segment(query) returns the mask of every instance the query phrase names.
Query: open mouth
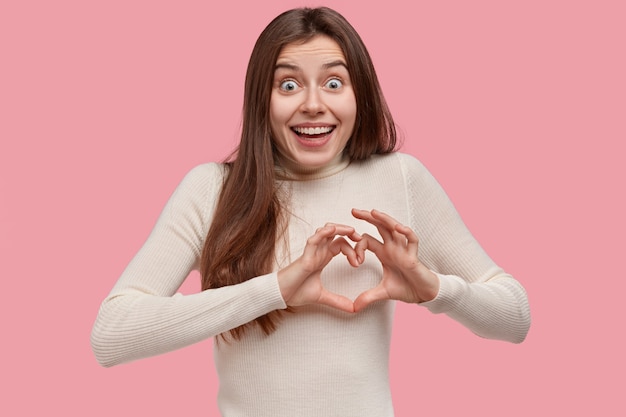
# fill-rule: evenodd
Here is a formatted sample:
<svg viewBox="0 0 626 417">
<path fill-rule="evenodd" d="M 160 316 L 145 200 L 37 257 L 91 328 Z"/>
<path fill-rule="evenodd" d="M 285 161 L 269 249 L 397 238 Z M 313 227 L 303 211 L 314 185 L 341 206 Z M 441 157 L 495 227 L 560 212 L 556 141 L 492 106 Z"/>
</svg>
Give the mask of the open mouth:
<svg viewBox="0 0 626 417">
<path fill-rule="evenodd" d="M 325 126 L 323 127 L 292 127 L 292 131 L 293 131 L 300 137 L 306 139 L 315 139 L 323 137 L 329 135 L 335 128 L 335 126 Z"/>
</svg>

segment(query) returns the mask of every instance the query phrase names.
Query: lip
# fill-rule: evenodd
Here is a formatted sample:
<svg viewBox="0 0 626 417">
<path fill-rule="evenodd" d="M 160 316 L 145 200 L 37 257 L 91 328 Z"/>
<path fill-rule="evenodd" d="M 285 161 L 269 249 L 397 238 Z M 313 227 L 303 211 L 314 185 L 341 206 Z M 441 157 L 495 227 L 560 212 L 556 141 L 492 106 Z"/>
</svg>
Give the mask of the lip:
<svg viewBox="0 0 626 417">
<path fill-rule="evenodd" d="M 294 136 L 299 144 L 304 147 L 309 148 L 317 148 L 322 147 L 330 141 L 334 135 L 336 128 L 328 134 L 324 136 L 318 138 L 312 139 L 306 139 L 301 137 L 292 130 L 291 131 Z M 323 124 L 313 125 L 298 125 L 293 127 L 320 127 L 333 126 L 331 125 Z"/>
<path fill-rule="evenodd" d="M 303 123 L 296 124 L 289 126 L 290 129 L 299 128 L 304 128 L 329 127 L 336 128 L 338 124 L 334 123 L 325 123 L 315 122 L 317 123 L 310 122 L 307 122 Z"/>
</svg>

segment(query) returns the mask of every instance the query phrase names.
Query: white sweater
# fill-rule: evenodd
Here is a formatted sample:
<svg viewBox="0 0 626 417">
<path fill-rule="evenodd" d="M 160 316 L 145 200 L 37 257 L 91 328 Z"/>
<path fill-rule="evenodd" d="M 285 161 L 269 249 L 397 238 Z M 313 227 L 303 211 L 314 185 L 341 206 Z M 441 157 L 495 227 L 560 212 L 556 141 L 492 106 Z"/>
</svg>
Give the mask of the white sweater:
<svg viewBox="0 0 626 417">
<path fill-rule="evenodd" d="M 351 216 L 351 208 L 378 209 L 411 227 L 420 238 L 420 260 L 440 277 L 440 291 L 434 300 L 420 304 L 434 313 L 445 313 L 482 337 L 520 342 L 525 338 L 530 322 L 528 302 L 523 287 L 489 258 L 466 228 L 447 196 L 429 172 L 413 157 L 398 152 L 358 162 L 336 164 L 331 170 L 297 176 L 283 183 L 291 195 L 290 218 L 288 233 L 289 251 L 278 261 L 277 270 L 301 255 L 306 239 L 327 222 L 353 225 L 359 232 L 379 236 L 374 227 Z M 275 332 L 266 337 L 257 327 L 249 328 L 241 341 L 215 344 L 214 353 L 220 384 L 218 403 L 224 417 L 255 416 L 341 416 L 380 417 L 393 416 L 388 377 L 388 360 L 394 302 L 377 302 L 359 313 L 349 314 L 321 306 L 306 306 L 284 315 Z M 278 286 L 276 273 L 257 277 L 240 284 L 183 296 L 176 292 L 191 271 L 198 268 L 200 255 L 214 211 L 224 172 L 222 165 L 212 163 L 199 166 L 190 171 L 172 195 L 145 244 L 130 263 L 102 305 L 92 332 L 92 346 L 98 360 L 105 367 L 171 351 L 217 335 L 273 310 L 286 308 Z M 323 272 L 322 279 L 328 289 L 353 299 L 363 291 L 376 285 L 380 280 L 382 268 L 373 253 L 367 252 L 365 263 L 358 268 L 350 267 L 343 256 L 335 257 Z"/>
</svg>

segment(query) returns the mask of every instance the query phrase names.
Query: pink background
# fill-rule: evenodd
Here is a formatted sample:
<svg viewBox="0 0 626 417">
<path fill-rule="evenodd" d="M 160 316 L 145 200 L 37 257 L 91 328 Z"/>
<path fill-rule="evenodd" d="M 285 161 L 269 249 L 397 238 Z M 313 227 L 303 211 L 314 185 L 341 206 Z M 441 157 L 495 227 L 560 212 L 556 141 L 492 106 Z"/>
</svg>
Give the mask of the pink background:
<svg viewBox="0 0 626 417">
<path fill-rule="evenodd" d="M 527 286 L 534 321 L 526 343 L 515 345 L 480 339 L 444 316 L 435 316 L 415 306 L 399 305 L 392 350 L 391 381 L 397 416 L 479 414 L 484 416 L 579 415 L 624 416 L 624 250 L 626 103 L 626 14 L 621 1 L 379 1 L 326 1 L 350 20 L 368 44 L 389 104 L 406 139 L 402 150 L 421 158 L 447 190 L 468 225 L 493 258 Z M 237 142 L 245 66 L 256 37 L 270 20 L 285 9 L 308 4 L 300 1 L 227 2 L 173 1 L 32 1 L 4 1 L 0 7 L 0 240 L 2 391 L 0 415 L 129 416 L 214 416 L 217 385 L 209 340 L 173 353 L 109 369 L 99 368 L 90 350 L 89 335 L 99 304 L 150 230 L 168 196 L 187 170 L 200 162 L 221 160 Z M 197 276 L 184 286 L 185 293 L 198 290 Z"/>
</svg>

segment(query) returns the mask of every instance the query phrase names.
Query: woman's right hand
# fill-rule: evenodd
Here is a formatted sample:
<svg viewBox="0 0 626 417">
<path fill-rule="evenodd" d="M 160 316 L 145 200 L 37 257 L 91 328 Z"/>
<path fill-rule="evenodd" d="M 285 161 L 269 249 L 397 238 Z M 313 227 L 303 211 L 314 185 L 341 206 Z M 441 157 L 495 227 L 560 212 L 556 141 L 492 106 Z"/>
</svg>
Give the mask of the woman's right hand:
<svg viewBox="0 0 626 417">
<path fill-rule="evenodd" d="M 321 280 L 321 272 L 336 255 L 343 252 L 351 266 L 358 267 L 362 261 L 358 259 L 357 254 L 354 249 L 346 239 L 346 237 L 355 242 L 361 241 L 361 237 L 353 227 L 330 223 L 316 230 L 315 234 L 308 239 L 302 255 L 292 263 L 278 272 L 278 281 L 282 296 L 288 306 L 301 306 L 311 304 L 323 304 L 347 312 L 354 312 L 353 302 L 346 297 L 327 291 L 323 286 Z"/>
</svg>

